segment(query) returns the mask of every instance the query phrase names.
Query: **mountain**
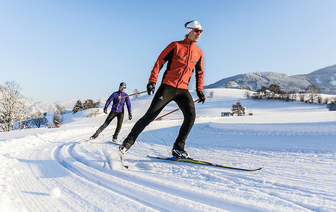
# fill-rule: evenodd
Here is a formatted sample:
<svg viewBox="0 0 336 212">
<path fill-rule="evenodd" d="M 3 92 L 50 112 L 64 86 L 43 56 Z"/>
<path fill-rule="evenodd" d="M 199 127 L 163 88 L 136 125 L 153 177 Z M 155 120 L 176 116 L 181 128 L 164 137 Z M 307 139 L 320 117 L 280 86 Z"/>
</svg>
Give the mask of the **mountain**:
<svg viewBox="0 0 336 212">
<path fill-rule="evenodd" d="M 305 76 L 310 83 L 313 84 L 314 84 L 319 87 L 322 93 L 329 94 L 336 94 L 336 65 L 333 65 L 313 72 Z"/>
<path fill-rule="evenodd" d="M 333 65 L 320 69 L 309 74 L 303 75 L 297 75 L 289 76 L 285 74 L 273 72 L 258 72 L 243 74 L 241 74 L 227 78 L 222 79 L 210 85 L 204 86 L 205 89 L 214 88 L 230 87 L 233 88 L 250 87 L 254 91 L 258 90 L 263 86 L 268 86 L 272 84 L 276 84 L 280 86 L 281 90 L 288 91 L 294 91 L 298 92 L 303 91 L 307 88 L 308 85 L 313 84 L 319 87 L 322 93 L 329 94 L 336 94 L 336 65 Z"/>
<path fill-rule="evenodd" d="M 28 103 L 27 106 L 31 106 L 32 112 L 33 113 L 37 112 L 35 111 L 40 111 L 41 113 L 50 112 L 56 111 L 56 106 L 54 105 L 58 104 L 61 106 L 65 107 L 66 110 L 71 111 L 75 105 L 78 99 L 69 99 L 67 100 L 62 100 L 56 103 L 52 103 L 47 101 L 40 102 L 36 102 L 32 103 L 33 102 Z M 103 97 L 99 98 L 95 98 L 91 99 L 95 102 L 101 101 L 99 102 L 101 102 L 100 106 L 105 104 L 107 98 Z M 83 102 L 81 103 L 84 103 L 86 99 L 79 99 Z"/>
</svg>

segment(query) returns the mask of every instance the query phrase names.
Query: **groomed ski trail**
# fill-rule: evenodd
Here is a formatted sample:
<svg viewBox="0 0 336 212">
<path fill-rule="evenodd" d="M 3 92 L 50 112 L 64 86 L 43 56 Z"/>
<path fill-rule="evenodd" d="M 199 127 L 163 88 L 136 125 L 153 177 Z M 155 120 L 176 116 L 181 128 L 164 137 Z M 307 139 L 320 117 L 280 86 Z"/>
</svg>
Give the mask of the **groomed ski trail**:
<svg viewBox="0 0 336 212">
<path fill-rule="evenodd" d="M 148 179 L 135 176 L 124 171 L 120 164 L 119 159 L 115 150 L 117 146 L 107 143 L 91 142 L 92 145 L 99 145 L 103 148 L 99 156 L 89 151 L 85 152 L 85 145 L 78 146 L 77 142 L 85 138 L 82 136 L 71 140 L 66 140 L 40 147 L 30 152 L 25 153 L 26 159 L 20 159 L 21 164 L 18 170 L 24 170 L 25 175 L 16 181 L 21 183 L 16 185 L 22 192 L 17 193 L 18 197 L 24 201 L 29 211 L 110 211 L 182 211 L 186 210 L 191 211 L 225 211 L 231 208 L 241 208 L 241 211 L 250 211 L 251 208 L 246 206 L 240 206 L 225 200 L 208 197 L 190 191 L 172 187 Z M 56 187 L 61 190 L 61 195 L 58 199 L 50 197 L 50 191 Z M 75 150 L 80 147 L 83 151 Z M 211 205 L 206 204 L 211 201 Z M 80 154 L 84 152 L 85 156 Z M 222 209 L 224 205 L 226 209 Z"/>
</svg>

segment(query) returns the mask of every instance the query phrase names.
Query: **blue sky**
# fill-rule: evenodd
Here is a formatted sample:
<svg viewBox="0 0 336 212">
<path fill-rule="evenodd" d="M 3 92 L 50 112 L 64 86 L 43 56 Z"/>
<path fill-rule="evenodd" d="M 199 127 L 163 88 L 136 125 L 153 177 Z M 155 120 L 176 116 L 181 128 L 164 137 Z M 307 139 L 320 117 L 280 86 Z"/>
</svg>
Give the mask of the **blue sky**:
<svg viewBox="0 0 336 212">
<path fill-rule="evenodd" d="M 22 87 L 21 93 L 34 101 L 49 101 L 54 103 L 66 99 L 77 99 L 107 97 L 118 88 L 120 82 L 125 81 L 127 85 L 126 93 L 133 93 L 134 89 L 145 90 L 151 70 L 159 54 L 170 42 L 184 39 L 185 33 L 184 23 L 191 20 L 199 20 L 204 31 L 197 45 L 203 50 L 205 65 L 205 86 L 221 79 L 243 73 L 272 71 L 291 75 L 306 74 L 321 68 L 336 64 L 336 23 L 335 18 L 336 0 L 265 0 L 155 1 L 117 1 L 99 0 L 95 1 L 77 0 L 67 1 L 27 0 L 1 0 L 0 5 L 0 84 L 14 80 Z M 193 78 L 189 89 L 194 89 L 195 83 Z M 164 69 L 162 69 L 158 78 L 161 79 Z"/>
</svg>

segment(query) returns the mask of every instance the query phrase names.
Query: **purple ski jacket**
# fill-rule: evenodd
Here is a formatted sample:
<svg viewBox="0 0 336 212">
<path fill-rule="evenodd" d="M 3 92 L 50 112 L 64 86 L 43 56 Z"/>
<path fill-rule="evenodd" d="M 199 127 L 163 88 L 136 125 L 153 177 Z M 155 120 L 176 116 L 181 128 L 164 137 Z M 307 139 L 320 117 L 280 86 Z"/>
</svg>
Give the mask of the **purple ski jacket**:
<svg viewBox="0 0 336 212">
<path fill-rule="evenodd" d="M 111 102 L 112 101 L 113 101 L 112 105 L 112 109 L 111 111 L 120 113 L 123 112 L 124 104 L 126 102 L 129 114 L 133 114 L 131 112 L 131 103 L 129 99 L 129 97 L 123 97 L 128 95 L 124 92 L 121 92 L 120 90 L 115 92 L 107 99 L 105 106 L 107 108 Z"/>
</svg>

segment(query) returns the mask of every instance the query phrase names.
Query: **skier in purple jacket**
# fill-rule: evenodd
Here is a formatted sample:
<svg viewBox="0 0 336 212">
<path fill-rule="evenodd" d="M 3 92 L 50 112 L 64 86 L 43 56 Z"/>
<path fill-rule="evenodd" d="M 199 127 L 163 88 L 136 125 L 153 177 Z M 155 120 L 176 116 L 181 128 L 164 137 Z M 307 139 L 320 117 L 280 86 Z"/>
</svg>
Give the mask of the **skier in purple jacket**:
<svg viewBox="0 0 336 212">
<path fill-rule="evenodd" d="M 106 102 L 104 109 L 104 113 L 108 114 L 107 113 L 107 108 L 112 101 L 113 101 L 112 106 L 111 112 L 110 112 L 103 125 L 101 125 L 97 131 L 96 130 L 95 134 L 90 137 L 90 140 L 97 138 L 100 133 L 106 128 L 115 117 L 117 117 L 117 127 L 113 136 L 112 140 L 113 142 L 117 142 L 117 138 L 119 133 L 121 129 L 122 124 L 124 115 L 124 103 L 126 102 L 128 110 L 129 118 L 130 121 L 132 118 L 131 107 L 131 103 L 129 98 L 127 94 L 124 92 L 126 88 L 126 84 L 127 83 L 123 82 L 120 85 L 119 90 L 115 92 L 110 96 Z"/>
</svg>

